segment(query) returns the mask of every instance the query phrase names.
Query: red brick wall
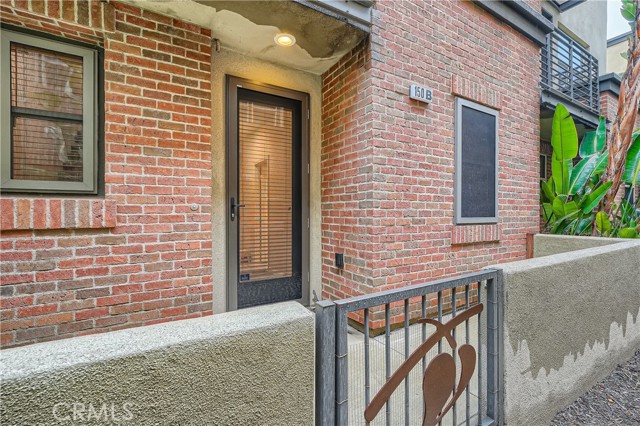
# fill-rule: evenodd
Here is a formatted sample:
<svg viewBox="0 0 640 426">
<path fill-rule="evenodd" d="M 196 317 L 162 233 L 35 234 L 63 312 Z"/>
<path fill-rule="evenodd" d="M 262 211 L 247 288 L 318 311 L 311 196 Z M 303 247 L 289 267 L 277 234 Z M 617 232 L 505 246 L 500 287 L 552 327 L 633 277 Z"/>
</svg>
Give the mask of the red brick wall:
<svg viewBox="0 0 640 426">
<path fill-rule="evenodd" d="M 342 298 L 367 291 L 365 286 L 370 286 L 371 274 L 370 266 L 365 263 L 366 253 L 372 249 L 369 243 L 370 221 L 375 213 L 373 207 L 373 185 L 372 178 L 373 165 L 369 163 L 373 151 L 374 117 L 379 116 L 372 109 L 372 95 L 371 58 L 366 39 L 323 75 L 322 148 L 321 169 L 322 265 L 323 297 L 327 297 L 327 291 L 333 298 Z M 335 251 L 344 253 L 346 266 L 344 270 L 333 268 Z"/>
<path fill-rule="evenodd" d="M 1 337 L 4 346 L 9 346 L 210 314 L 212 307 L 210 209 L 211 173 L 210 32 L 187 23 L 115 2 L 15 1 L 0 4 L 1 22 L 83 41 L 105 48 L 105 125 L 105 198 L 2 196 Z"/>
<path fill-rule="evenodd" d="M 605 117 L 612 122 L 615 118 L 617 114 L 618 104 L 618 97 L 613 93 L 609 91 L 605 91 L 600 93 L 600 99 L 601 105 L 600 110 L 600 114 Z M 640 128 L 640 114 L 638 114 L 635 124 L 634 128 Z"/>
<path fill-rule="evenodd" d="M 322 213 L 323 273 L 323 296 L 332 298 L 425 282 L 436 277 L 477 270 L 493 263 L 524 259 L 526 254 L 526 234 L 539 231 L 539 48 L 523 36 L 470 2 L 395 2 L 383 0 L 376 2 L 372 32 L 369 43 L 358 48 L 323 75 Z M 456 96 L 466 97 L 499 109 L 499 226 L 453 226 L 454 101 Z M 408 89 L 411 82 L 434 88 L 434 101 L 427 105 L 408 99 Z M 340 271 L 333 266 L 334 252 L 345 252 L 345 269 Z"/>
<path fill-rule="evenodd" d="M 605 91 L 600 93 L 600 99 L 601 105 L 600 110 L 600 114 L 606 118 L 609 122 L 613 122 L 617 116 L 618 108 L 618 97 L 613 93 L 609 91 Z M 635 122 L 634 129 L 640 128 L 640 112 L 637 117 Z M 618 202 L 624 195 L 624 187 L 620 190 L 617 195 Z M 636 200 L 640 195 L 640 187 L 636 187 Z"/>
</svg>

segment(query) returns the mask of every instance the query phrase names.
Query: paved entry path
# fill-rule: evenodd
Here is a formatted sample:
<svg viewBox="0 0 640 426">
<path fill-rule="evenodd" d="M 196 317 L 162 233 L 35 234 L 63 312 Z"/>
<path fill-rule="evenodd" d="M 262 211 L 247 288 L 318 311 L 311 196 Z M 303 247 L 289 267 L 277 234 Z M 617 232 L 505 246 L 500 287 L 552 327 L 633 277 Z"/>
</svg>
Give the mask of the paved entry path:
<svg viewBox="0 0 640 426">
<path fill-rule="evenodd" d="M 567 408 L 556 415 L 551 424 L 555 426 L 564 425 L 596 426 L 613 425 L 636 426 L 640 425 L 640 350 L 627 362 L 619 366 L 608 376 Z"/>
</svg>

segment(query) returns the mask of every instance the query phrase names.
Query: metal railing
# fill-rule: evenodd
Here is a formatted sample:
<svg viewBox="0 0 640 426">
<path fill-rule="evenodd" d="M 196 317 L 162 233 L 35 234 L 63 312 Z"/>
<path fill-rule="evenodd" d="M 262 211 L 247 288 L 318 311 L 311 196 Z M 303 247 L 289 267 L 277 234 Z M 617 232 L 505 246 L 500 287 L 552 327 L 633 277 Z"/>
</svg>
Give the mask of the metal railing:
<svg viewBox="0 0 640 426">
<path fill-rule="evenodd" d="M 598 114 L 600 105 L 599 90 L 599 79 L 598 60 L 583 47 L 563 32 L 556 30 L 546 35 L 546 44 L 542 47 L 541 62 L 541 85 L 543 90 L 548 90 L 586 108 L 593 113 Z"/>
<path fill-rule="evenodd" d="M 407 287 L 334 301 L 319 301 L 316 306 L 316 425 L 378 424 L 395 425 L 421 424 L 428 402 L 423 399 L 423 377 L 429 367 L 428 359 L 436 350 L 434 335 L 437 340 L 437 355 L 443 354 L 443 341 L 455 341 L 457 331 L 468 347 L 472 343 L 476 343 L 477 357 L 474 378 L 477 382 L 473 390 L 470 382 L 458 393 L 465 394 L 465 404 L 458 404 L 454 397 L 449 399 L 453 408 L 441 424 L 476 424 L 485 426 L 501 424 L 501 387 L 499 374 L 501 358 L 502 306 L 498 299 L 499 272 L 494 269 L 478 272 Z M 380 397 L 385 401 L 384 416 L 375 409 L 375 422 L 370 418 L 365 419 L 365 410 L 376 404 L 380 410 Z M 429 337 L 427 327 L 449 330 L 439 338 L 435 332 Z M 456 345 L 451 345 L 451 353 L 454 363 L 461 363 L 456 356 Z M 390 383 L 395 382 L 385 400 L 381 394 Z M 411 371 L 404 375 L 399 373 L 408 362 Z M 426 346 L 434 348 L 428 354 L 420 349 Z M 391 404 L 391 398 L 403 400 L 401 404 Z M 460 422 L 458 405 L 462 405 L 463 417 Z M 470 317 L 470 314 L 484 310 L 480 315 Z M 445 394 L 453 392 L 450 388 L 445 387 Z M 362 330 L 349 329 L 350 324 Z M 450 318 L 449 322 L 442 324 L 444 318 Z M 477 399 L 477 404 L 471 405 L 472 399 Z M 399 386 L 400 380 L 404 381 L 404 387 Z M 477 333 L 470 331 L 477 326 Z M 433 320 L 422 320 L 431 316 Z"/>
</svg>

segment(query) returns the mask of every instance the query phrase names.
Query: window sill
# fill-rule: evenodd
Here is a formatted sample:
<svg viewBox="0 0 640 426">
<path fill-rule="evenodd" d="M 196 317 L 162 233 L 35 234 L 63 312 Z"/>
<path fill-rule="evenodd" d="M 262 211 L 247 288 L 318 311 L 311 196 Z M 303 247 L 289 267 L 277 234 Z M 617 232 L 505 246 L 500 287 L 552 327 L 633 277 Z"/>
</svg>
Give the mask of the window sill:
<svg viewBox="0 0 640 426">
<path fill-rule="evenodd" d="M 452 227 L 451 238 L 451 245 L 459 245 L 492 242 L 498 242 L 501 238 L 501 230 L 499 224 L 481 224 L 477 225 L 455 225 Z"/>
<path fill-rule="evenodd" d="M 116 226 L 116 200 L 95 199 L 45 198 L 16 198 L 6 196 L 0 199 L 1 218 L 0 225 L 1 231 L 28 230 L 82 229 L 93 229 L 112 228 Z"/>
</svg>

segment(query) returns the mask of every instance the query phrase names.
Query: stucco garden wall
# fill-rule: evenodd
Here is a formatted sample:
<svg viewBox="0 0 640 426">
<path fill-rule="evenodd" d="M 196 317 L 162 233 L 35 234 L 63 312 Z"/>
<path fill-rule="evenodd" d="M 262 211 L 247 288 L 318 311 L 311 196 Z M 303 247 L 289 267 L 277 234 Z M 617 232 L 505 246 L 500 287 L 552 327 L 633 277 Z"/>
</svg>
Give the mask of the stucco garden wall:
<svg viewBox="0 0 640 426">
<path fill-rule="evenodd" d="M 3 425 L 109 424 L 242 425 L 313 425 L 314 393 L 314 319 L 312 314 L 298 303 L 288 302 L 212 316 L 173 322 L 4 350 L 0 352 L 0 375 L 2 383 L 0 418 Z"/>
<path fill-rule="evenodd" d="M 609 238 L 574 236 L 570 237 L 558 235 L 536 234 L 534 237 L 534 258 L 592 248 L 605 246 L 622 242 L 622 240 Z"/>
<path fill-rule="evenodd" d="M 615 244 L 541 257 L 497 266 L 503 272 L 504 330 L 504 412 L 506 425 L 547 424 L 556 413 L 571 403 L 614 369 L 616 365 L 630 358 L 640 345 L 640 241 L 614 240 Z M 543 241 L 547 246 L 547 252 L 558 251 L 556 244 L 541 237 L 536 240 L 536 245 Z M 568 247 L 586 244 L 586 240 L 576 240 L 572 237 L 559 237 L 565 239 Z M 592 239 L 591 244 L 600 243 Z"/>
</svg>

